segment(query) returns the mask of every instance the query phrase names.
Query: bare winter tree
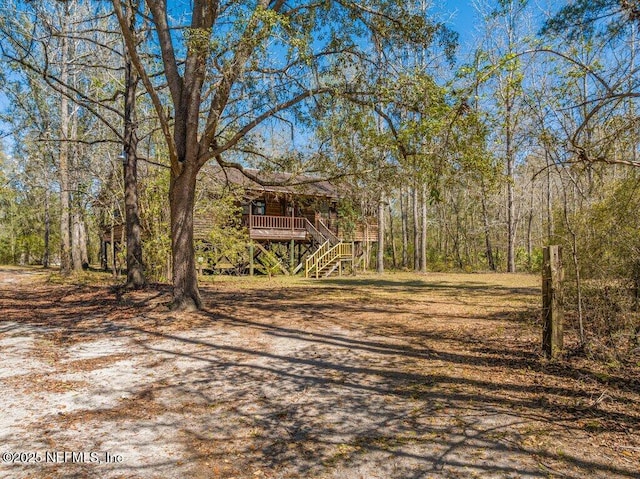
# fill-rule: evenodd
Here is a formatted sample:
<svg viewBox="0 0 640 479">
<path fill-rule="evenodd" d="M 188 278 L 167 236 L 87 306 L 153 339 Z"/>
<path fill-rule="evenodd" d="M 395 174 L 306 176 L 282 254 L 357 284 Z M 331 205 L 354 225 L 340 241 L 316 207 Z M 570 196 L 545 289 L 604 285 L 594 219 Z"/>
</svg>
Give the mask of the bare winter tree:
<svg viewBox="0 0 640 479">
<path fill-rule="evenodd" d="M 0 23 L 0 33 L 4 41 L 1 46 L 3 56 L 18 70 L 28 74 L 40 76 L 51 91 L 59 97 L 58 163 L 60 195 L 61 272 L 68 272 L 72 269 L 80 269 L 87 263 L 86 236 L 82 206 L 78 200 L 79 194 L 72 202 L 72 193 L 80 190 L 73 173 L 80 170 L 78 162 L 83 155 L 86 161 L 91 146 L 110 143 L 124 147 L 124 180 L 127 241 L 127 286 L 136 288 L 145 285 L 137 201 L 137 162 L 139 158 L 137 149 L 136 94 L 137 76 L 126 54 L 122 52 L 121 37 L 109 13 L 90 3 L 71 0 L 66 2 L 32 2 L 24 4 L 12 3 L 4 6 L 5 10 L 17 12 L 21 15 L 5 16 Z M 96 121 L 100 121 L 105 132 L 97 136 L 96 131 L 88 138 L 80 134 L 79 118 L 87 114 Z M 135 18 L 130 15 L 123 19 L 129 30 L 135 35 Z M 114 81 L 114 76 L 123 76 L 121 81 Z M 118 105 L 124 101 L 124 109 Z"/>
</svg>

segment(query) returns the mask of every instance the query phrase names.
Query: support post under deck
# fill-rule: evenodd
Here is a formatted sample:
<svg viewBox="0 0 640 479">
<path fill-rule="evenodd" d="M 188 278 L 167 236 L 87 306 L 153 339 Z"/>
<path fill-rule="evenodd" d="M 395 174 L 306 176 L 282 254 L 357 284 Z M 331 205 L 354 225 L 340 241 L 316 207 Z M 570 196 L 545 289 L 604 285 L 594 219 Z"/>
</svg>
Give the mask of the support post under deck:
<svg viewBox="0 0 640 479">
<path fill-rule="evenodd" d="M 252 242 L 250 242 L 249 245 L 249 251 L 250 259 L 249 268 L 250 276 L 254 276 L 254 246 Z"/>
<path fill-rule="evenodd" d="M 289 249 L 289 255 L 290 271 L 293 275 L 293 273 L 295 266 L 295 240 L 291 238 Z"/>
</svg>

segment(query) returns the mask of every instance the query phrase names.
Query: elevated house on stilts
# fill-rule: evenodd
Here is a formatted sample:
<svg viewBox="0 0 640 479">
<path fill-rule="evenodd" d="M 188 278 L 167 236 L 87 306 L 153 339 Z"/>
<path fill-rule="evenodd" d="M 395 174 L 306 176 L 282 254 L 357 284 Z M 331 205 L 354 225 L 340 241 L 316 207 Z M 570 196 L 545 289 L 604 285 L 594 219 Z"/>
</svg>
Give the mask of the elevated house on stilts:
<svg viewBox="0 0 640 479">
<path fill-rule="evenodd" d="M 340 217 L 338 205 L 342 197 L 336 185 L 327 181 L 318 181 L 308 176 L 248 170 L 249 175 L 259 181 L 252 180 L 236 169 L 215 172 L 219 183 L 225 182 L 238 191 L 237 202 L 242 211 L 241 226 L 246 229 L 248 240 L 247 264 L 232 265 L 227 261 L 221 262 L 235 271 L 241 271 L 252 275 L 266 269 L 288 275 L 304 273 L 306 277 L 319 278 L 354 270 L 366 263 L 365 255 L 369 252 L 371 243 L 377 241 L 377 222 L 375 218 L 363 216 L 357 221 L 346 222 Z M 214 219 L 197 213 L 194 217 L 194 240 L 207 241 Z M 113 246 L 110 241 L 119 239 L 117 225 L 115 234 L 108 226 L 103 233 L 103 250 L 108 251 Z M 219 264 L 204 269 L 224 269 Z"/>
</svg>

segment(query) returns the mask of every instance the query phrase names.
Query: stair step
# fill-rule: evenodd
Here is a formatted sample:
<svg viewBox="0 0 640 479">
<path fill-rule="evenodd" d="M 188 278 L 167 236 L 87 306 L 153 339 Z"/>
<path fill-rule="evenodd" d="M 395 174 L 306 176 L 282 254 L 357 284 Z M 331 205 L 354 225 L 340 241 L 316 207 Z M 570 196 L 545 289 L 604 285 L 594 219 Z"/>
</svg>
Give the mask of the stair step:
<svg viewBox="0 0 640 479">
<path fill-rule="evenodd" d="M 314 275 L 318 276 L 322 273 L 325 277 L 329 275 L 338 267 L 343 260 L 353 260 L 353 244 L 340 242 L 334 245 L 332 245 L 327 241 L 306 260 L 305 267 L 305 276 Z M 328 271 L 325 275 L 323 272 L 327 269 Z"/>
<path fill-rule="evenodd" d="M 326 278 L 330 276 L 338 267 L 340 265 L 340 261 L 338 261 L 334 263 L 332 268 L 327 271 L 323 276 Z"/>
</svg>

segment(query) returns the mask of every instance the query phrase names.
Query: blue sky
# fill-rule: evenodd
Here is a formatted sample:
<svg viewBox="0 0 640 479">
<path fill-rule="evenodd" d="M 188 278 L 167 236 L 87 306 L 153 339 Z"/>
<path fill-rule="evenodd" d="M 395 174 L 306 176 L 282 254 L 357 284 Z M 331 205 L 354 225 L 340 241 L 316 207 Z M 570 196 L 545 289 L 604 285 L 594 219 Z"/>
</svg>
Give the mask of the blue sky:
<svg viewBox="0 0 640 479">
<path fill-rule="evenodd" d="M 477 24 L 476 17 L 476 12 L 470 0 L 444 0 L 436 9 L 437 12 L 443 14 L 443 18 L 448 20 L 448 26 L 459 33 L 460 37 L 460 51 L 461 53 L 468 49 L 472 46 L 475 33 L 475 29 Z M 438 1 L 433 3 L 437 5 Z"/>
<path fill-rule="evenodd" d="M 462 60 L 466 51 L 472 47 L 475 27 L 476 23 L 476 13 L 472 5 L 470 0 L 445 0 L 440 2 L 434 1 L 434 13 L 446 21 L 447 25 L 459 33 L 460 37 L 460 47 L 459 52 L 460 60 Z M 8 105 L 6 97 L 0 89 L 0 110 L 5 110 Z M 0 123 L 0 131 L 4 134 L 8 129 L 8 125 Z M 8 146 L 6 140 L 4 145 Z"/>
</svg>

